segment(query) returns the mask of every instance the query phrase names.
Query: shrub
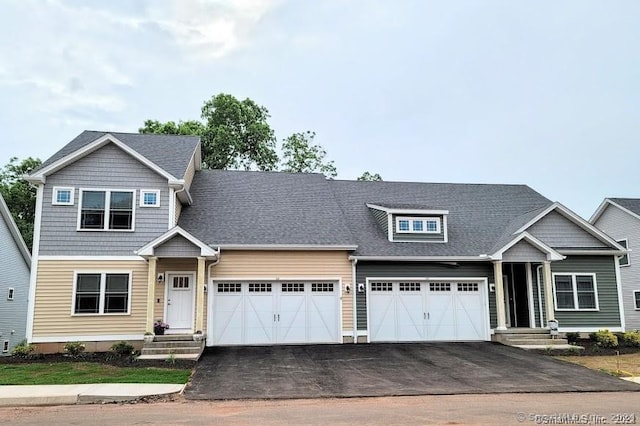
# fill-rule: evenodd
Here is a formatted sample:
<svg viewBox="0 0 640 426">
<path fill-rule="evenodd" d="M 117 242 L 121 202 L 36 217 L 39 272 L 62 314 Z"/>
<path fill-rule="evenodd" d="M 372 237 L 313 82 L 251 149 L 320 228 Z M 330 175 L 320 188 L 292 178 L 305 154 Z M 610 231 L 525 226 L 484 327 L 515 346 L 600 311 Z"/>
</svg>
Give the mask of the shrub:
<svg viewBox="0 0 640 426">
<path fill-rule="evenodd" d="M 23 358 L 29 358 L 35 349 L 35 345 L 26 343 L 28 342 L 24 339 L 17 345 L 16 345 L 12 351 L 12 356 Z"/>
<path fill-rule="evenodd" d="M 602 329 L 595 333 L 595 339 L 596 345 L 602 348 L 614 348 L 618 346 L 618 340 L 617 336 L 613 333 L 606 329 Z"/>
<path fill-rule="evenodd" d="M 629 347 L 640 347 L 640 331 L 636 330 L 635 331 L 631 331 L 623 333 L 620 340 L 623 345 Z"/>
<path fill-rule="evenodd" d="M 78 357 L 85 351 L 86 347 L 84 343 L 80 342 L 67 342 L 64 347 L 64 351 L 70 356 L 74 358 Z"/>
<path fill-rule="evenodd" d="M 132 345 L 125 341 L 121 341 L 121 342 L 116 343 L 111 346 L 111 352 L 120 357 L 128 357 L 132 356 L 134 352 L 134 348 Z"/>
<path fill-rule="evenodd" d="M 573 344 L 575 344 L 579 338 L 580 337 L 580 333 L 578 332 L 566 332 L 565 335 L 568 342 L 568 343 Z"/>
</svg>

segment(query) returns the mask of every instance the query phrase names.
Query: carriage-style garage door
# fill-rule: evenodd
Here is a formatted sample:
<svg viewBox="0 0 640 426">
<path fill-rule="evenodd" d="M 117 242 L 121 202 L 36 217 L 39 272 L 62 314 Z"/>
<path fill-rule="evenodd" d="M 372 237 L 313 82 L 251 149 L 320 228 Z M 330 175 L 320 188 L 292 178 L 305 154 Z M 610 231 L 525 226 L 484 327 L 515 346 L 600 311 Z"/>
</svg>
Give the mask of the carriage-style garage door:
<svg viewBox="0 0 640 426">
<path fill-rule="evenodd" d="M 369 310 L 370 340 L 387 342 L 418 341 L 462 341 L 489 340 L 487 299 L 484 282 L 472 281 L 455 281 L 370 281 L 369 286 Z"/>
<path fill-rule="evenodd" d="M 340 322 L 339 287 L 337 282 L 315 282 L 218 282 L 213 284 L 213 301 L 209 317 L 212 322 L 209 328 L 212 332 L 211 341 L 206 343 L 213 345 L 254 345 L 316 343 L 340 343 Z"/>
</svg>

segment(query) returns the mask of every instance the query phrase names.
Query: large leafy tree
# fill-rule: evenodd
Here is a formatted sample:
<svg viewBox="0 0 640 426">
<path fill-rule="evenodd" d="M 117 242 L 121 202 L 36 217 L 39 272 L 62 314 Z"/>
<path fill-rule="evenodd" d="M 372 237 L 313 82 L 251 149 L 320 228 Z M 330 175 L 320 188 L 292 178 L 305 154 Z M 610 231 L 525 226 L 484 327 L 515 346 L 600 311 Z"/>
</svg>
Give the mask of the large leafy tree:
<svg viewBox="0 0 640 426">
<path fill-rule="evenodd" d="M 307 131 L 305 132 L 295 133 L 283 140 L 282 148 L 283 154 L 283 165 L 282 170 L 286 172 L 300 172 L 307 173 L 318 172 L 324 174 L 326 177 L 333 178 L 337 176 L 337 171 L 333 161 L 325 161 L 326 152 L 320 145 L 314 144 L 315 132 Z"/>
<path fill-rule="evenodd" d="M 248 98 L 241 101 L 231 95 L 222 93 L 214 96 L 203 105 L 201 112 L 202 121 L 181 121 L 177 123 L 171 121 L 164 123 L 153 120 L 146 120 L 143 127 L 139 129 L 140 133 L 155 133 L 196 135 L 201 136 L 203 167 L 213 169 L 244 169 L 275 170 L 279 161 L 276 152 L 276 137 L 267 120 L 270 116 L 268 110 Z"/>
<path fill-rule="evenodd" d="M 383 180 L 379 173 L 375 173 L 373 174 L 367 171 L 365 171 L 361 176 L 356 179 L 359 181 L 381 181 Z"/>
<path fill-rule="evenodd" d="M 0 191 L 7 204 L 12 215 L 29 249 L 31 249 L 33 241 L 33 227 L 35 216 L 36 189 L 23 179 L 23 175 L 28 174 L 41 165 L 41 160 L 30 157 L 21 161 L 14 157 L 0 171 Z"/>
</svg>

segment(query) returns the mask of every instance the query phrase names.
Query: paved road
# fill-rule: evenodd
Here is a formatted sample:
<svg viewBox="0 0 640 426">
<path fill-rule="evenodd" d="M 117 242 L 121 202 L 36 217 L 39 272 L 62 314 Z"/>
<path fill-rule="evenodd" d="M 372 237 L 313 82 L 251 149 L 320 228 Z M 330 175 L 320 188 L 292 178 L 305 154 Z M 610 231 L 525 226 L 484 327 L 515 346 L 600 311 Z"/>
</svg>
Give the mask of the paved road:
<svg viewBox="0 0 640 426">
<path fill-rule="evenodd" d="M 610 391 L 640 391 L 640 386 L 626 382 L 603 373 L 523 350 L 486 342 L 470 343 L 435 343 L 245 347 L 222 347 L 210 348 L 198 363 L 190 384 L 184 392 L 188 399 L 216 400 L 225 399 L 345 397 L 465 394 L 524 392 Z"/>
<path fill-rule="evenodd" d="M 153 403 L 14 408 L 0 408 L 0 418 L 4 424 L 19 425 L 45 424 L 49 426 L 58 425 L 82 425 L 89 424 L 93 426 L 142 424 L 149 425 L 222 424 L 274 425 L 285 424 L 308 425 L 320 424 L 351 425 L 356 424 L 411 425 L 434 424 L 505 424 L 524 425 L 547 424 L 566 424 L 545 416 L 584 416 L 583 420 L 591 420 L 590 424 L 621 424 L 620 420 L 628 420 L 627 425 L 640 423 L 640 392 L 616 392 L 610 393 L 511 394 L 426 396 L 264 401 L 186 401 L 166 403 Z"/>
</svg>

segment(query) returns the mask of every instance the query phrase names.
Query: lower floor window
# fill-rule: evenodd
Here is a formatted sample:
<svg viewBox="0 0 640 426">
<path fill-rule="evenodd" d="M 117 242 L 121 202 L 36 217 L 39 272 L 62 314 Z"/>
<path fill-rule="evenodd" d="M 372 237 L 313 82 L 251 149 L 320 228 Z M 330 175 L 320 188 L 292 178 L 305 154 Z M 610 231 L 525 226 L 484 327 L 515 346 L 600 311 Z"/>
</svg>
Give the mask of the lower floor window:
<svg viewBox="0 0 640 426">
<path fill-rule="evenodd" d="M 640 310 L 640 290 L 636 290 L 635 292 L 634 290 L 634 294 L 635 308 L 636 310 Z"/>
<path fill-rule="evenodd" d="M 598 310 L 597 291 L 595 274 L 563 274 L 554 274 L 554 294 L 556 309 L 561 310 Z"/>
<path fill-rule="evenodd" d="M 129 308 L 131 273 L 76 273 L 74 297 L 74 307 L 73 312 L 76 314 L 125 314 L 129 313 Z"/>
</svg>

